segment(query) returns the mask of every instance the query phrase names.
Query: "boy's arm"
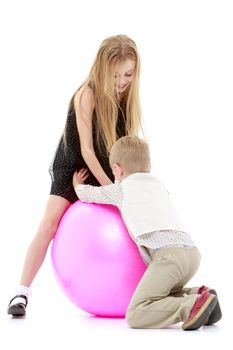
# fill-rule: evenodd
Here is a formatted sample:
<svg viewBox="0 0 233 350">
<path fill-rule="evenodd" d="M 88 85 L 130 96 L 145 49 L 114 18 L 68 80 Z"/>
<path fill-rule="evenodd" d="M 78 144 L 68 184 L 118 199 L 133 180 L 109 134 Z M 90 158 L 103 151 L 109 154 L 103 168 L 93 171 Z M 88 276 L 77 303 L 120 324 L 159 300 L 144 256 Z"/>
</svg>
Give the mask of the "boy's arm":
<svg viewBox="0 0 233 350">
<path fill-rule="evenodd" d="M 84 202 L 106 204 L 111 204 L 120 207 L 122 202 L 123 196 L 123 192 L 120 183 L 116 182 L 116 183 L 108 185 L 102 186 L 95 186 L 79 184 L 75 187 L 75 191 L 79 199 Z"/>
</svg>

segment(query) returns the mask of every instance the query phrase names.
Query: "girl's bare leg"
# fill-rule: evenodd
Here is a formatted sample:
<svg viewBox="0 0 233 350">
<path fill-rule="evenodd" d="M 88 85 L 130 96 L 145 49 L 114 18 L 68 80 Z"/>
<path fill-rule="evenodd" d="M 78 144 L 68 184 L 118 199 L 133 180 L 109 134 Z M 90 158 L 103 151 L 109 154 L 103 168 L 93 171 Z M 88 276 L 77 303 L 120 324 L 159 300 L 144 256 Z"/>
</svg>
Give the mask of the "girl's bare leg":
<svg viewBox="0 0 233 350">
<path fill-rule="evenodd" d="M 46 255 L 48 247 L 51 241 L 54 237 L 56 233 L 58 225 L 63 215 L 70 205 L 70 202 L 63 198 L 59 196 L 51 195 L 48 200 L 44 216 L 39 226 L 37 233 L 30 245 L 25 259 L 23 270 L 20 283 L 21 285 L 17 294 L 10 303 L 8 307 L 8 314 L 15 316 L 24 316 L 27 302 L 28 292 L 27 287 L 30 287 L 31 284 L 42 264 Z"/>
<path fill-rule="evenodd" d="M 30 245 L 25 259 L 23 270 L 21 278 L 20 284 L 29 287 L 31 284 L 42 264 L 46 255 L 48 247 L 51 241 L 54 237 L 57 230 L 58 225 L 64 213 L 70 205 L 70 202 L 63 198 L 59 196 L 51 195 L 48 200 L 44 216 L 40 224 L 36 235 Z"/>
</svg>

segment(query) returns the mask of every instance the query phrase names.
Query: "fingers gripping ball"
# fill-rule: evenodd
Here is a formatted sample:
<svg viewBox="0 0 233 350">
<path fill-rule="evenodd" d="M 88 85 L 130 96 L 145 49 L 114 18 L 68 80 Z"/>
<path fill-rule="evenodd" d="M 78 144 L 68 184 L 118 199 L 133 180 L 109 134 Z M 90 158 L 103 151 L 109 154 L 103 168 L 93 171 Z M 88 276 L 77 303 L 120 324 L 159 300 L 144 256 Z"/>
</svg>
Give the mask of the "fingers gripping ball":
<svg viewBox="0 0 233 350">
<path fill-rule="evenodd" d="M 136 245 L 130 237 L 117 208 L 110 205 L 105 205 L 85 203 L 77 200 L 65 213 L 60 223 L 54 240 L 52 246 L 52 261 L 57 279 L 62 289 L 68 298 L 77 306 L 85 311 L 98 316 L 111 317 L 124 317 L 130 300 L 138 283 L 146 269 L 146 266 L 143 261 Z"/>
</svg>

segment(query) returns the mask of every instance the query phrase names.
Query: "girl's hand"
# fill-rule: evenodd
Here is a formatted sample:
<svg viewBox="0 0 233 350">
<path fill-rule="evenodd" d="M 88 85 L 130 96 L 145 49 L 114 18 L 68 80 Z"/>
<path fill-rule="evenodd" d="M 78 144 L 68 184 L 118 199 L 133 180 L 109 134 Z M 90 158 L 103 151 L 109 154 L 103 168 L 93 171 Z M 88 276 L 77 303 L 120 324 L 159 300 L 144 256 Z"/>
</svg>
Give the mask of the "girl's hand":
<svg viewBox="0 0 233 350">
<path fill-rule="evenodd" d="M 75 172 L 73 176 L 73 187 L 76 188 L 76 186 L 80 184 L 84 184 L 86 179 L 87 179 L 89 175 L 88 173 L 88 169 L 83 168 L 80 170 Z"/>
</svg>

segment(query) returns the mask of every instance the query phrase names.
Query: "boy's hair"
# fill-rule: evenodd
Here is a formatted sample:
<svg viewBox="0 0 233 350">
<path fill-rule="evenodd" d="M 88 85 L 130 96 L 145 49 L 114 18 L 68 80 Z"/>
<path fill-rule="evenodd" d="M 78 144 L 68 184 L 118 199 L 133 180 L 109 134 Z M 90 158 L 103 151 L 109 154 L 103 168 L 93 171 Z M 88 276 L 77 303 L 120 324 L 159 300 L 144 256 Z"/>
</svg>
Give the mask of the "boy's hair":
<svg viewBox="0 0 233 350">
<path fill-rule="evenodd" d="M 111 168 L 114 163 L 120 165 L 127 174 L 127 175 L 138 172 L 150 172 L 150 156 L 149 147 L 148 143 L 144 140 L 136 136 L 124 136 L 115 143 L 111 149 L 110 154 L 109 160 Z"/>
</svg>

